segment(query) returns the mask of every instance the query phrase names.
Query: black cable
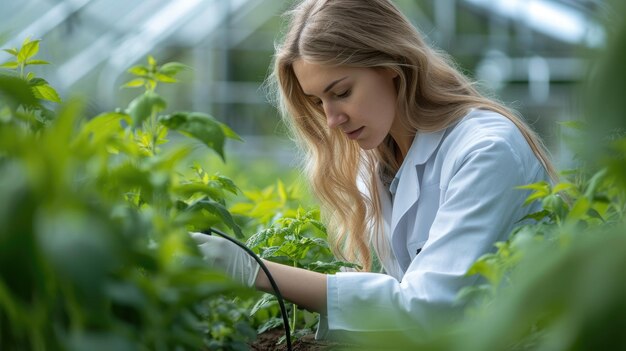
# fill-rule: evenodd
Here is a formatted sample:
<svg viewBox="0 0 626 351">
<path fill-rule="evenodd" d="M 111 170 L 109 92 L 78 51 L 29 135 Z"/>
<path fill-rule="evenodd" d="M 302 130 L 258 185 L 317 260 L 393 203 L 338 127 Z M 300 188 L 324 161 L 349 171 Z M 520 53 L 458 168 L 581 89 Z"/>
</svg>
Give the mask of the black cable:
<svg viewBox="0 0 626 351">
<path fill-rule="evenodd" d="M 286 338 L 287 350 L 292 351 L 291 334 L 288 317 L 283 298 L 276 283 L 265 264 L 262 261 L 255 253 L 244 244 L 224 233 L 214 228 L 209 228 L 208 231 L 202 231 L 203 234 L 211 235 L 211 233 L 214 233 L 225 239 L 230 241 L 244 250 L 249 255 L 254 258 L 266 275 L 274 291 L 280 307 Z"/>
</svg>

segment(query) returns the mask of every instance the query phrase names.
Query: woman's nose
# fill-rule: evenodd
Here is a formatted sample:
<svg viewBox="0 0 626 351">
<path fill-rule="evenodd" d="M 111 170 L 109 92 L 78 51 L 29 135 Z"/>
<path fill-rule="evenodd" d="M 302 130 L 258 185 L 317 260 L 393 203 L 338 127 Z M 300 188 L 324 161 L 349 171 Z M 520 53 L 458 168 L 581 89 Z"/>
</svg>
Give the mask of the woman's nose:
<svg viewBox="0 0 626 351">
<path fill-rule="evenodd" d="M 341 110 L 336 108 L 329 104 L 323 106 L 327 121 L 327 124 L 330 129 L 334 129 L 342 124 L 347 121 L 347 116 Z"/>
</svg>

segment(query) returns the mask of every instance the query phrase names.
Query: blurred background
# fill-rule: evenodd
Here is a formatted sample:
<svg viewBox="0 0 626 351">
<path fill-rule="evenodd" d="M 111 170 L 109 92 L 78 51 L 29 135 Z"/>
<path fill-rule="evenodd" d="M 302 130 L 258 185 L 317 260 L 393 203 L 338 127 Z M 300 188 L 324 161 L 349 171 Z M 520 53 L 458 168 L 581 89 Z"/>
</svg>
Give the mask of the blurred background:
<svg viewBox="0 0 626 351">
<path fill-rule="evenodd" d="M 278 165 L 288 169 L 296 164 L 294 146 L 286 137 L 275 108 L 270 104 L 263 86 L 272 58 L 274 43 L 281 38 L 282 14 L 294 1 L 271 0 L 1 0 L 0 5 L 0 44 L 2 48 L 19 47 L 24 38 L 43 39 L 39 58 L 49 61 L 53 65 L 37 67 L 36 73 L 44 77 L 65 97 L 81 94 L 87 102 L 89 116 L 125 105 L 138 92 L 118 88 L 131 77 L 125 70 L 136 64 L 143 64 L 150 53 L 161 63 L 177 60 L 194 68 L 180 76 L 182 82 L 172 86 L 161 85 L 158 90 L 170 103 L 169 110 L 189 110 L 206 112 L 227 123 L 244 138 L 245 143 L 229 143 L 227 151 L 230 159 L 245 164 L 255 162 L 259 168 Z M 588 71 L 588 62 L 605 45 L 605 31 L 599 18 L 612 14 L 603 0 L 395 0 L 397 4 L 432 44 L 450 53 L 464 71 L 478 81 L 483 90 L 521 112 L 530 124 L 542 135 L 560 169 L 567 168 L 573 157 L 558 140 L 562 130 L 557 122 L 577 119 L 581 112 L 579 88 Z M 5 62 L 11 57 L 2 51 L 0 62 Z"/>
</svg>

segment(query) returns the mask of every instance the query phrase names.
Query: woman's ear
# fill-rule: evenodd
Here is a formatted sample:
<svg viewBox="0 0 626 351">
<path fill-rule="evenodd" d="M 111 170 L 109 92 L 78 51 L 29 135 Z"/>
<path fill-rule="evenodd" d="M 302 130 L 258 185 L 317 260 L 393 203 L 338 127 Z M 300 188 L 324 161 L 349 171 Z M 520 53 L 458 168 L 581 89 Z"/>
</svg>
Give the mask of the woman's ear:
<svg viewBox="0 0 626 351">
<path fill-rule="evenodd" d="M 379 76 L 385 80 L 389 79 L 392 83 L 396 91 L 396 94 L 399 94 L 399 89 L 401 82 L 402 79 L 399 72 L 390 67 L 374 67 L 373 69 Z"/>
<path fill-rule="evenodd" d="M 400 83 L 400 73 L 393 69 L 394 68 L 386 67 L 379 67 L 378 70 L 379 70 L 381 75 L 385 77 L 386 79 L 390 79 L 392 80 L 396 90 L 396 92 L 398 92 Z"/>
<path fill-rule="evenodd" d="M 393 79 L 397 78 L 399 75 L 399 73 L 395 70 L 391 68 L 387 67 L 381 67 L 380 69 L 382 74 L 383 74 L 387 77 Z"/>
</svg>

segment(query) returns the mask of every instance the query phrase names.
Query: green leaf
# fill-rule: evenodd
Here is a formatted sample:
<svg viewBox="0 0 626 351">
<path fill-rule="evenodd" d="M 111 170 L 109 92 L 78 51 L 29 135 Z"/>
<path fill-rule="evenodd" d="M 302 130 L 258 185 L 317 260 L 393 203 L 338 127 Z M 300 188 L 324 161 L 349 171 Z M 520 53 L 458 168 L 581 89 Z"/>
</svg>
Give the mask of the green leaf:
<svg viewBox="0 0 626 351">
<path fill-rule="evenodd" d="M 559 218 L 563 218 L 567 211 L 568 210 L 567 205 L 563 199 L 557 194 L 553 195 L 548 195 L 542 199 L 542 204 L 543 208 L 556 214 Z"/>
<path fill-rule="evenodd" d="M 253 211 L 248 215 L 257 218 L 270 218 L 274 216 L 276 211 L 278 211 L 282 206 L 281 202 L 270 200 L 265 200 L 261 201 L 258 201 Z"/>
<path fill-rule="evenodd" d="M 147 60 L 149 65 L 152 66 L 156 66 L 157 64 L 157 63 L 155 59 L 152 55 L 148 55 Z"/>
<path fill-rule="evenodd" d="M 85 143 L 89 141 L 94 144 L 98 145 L 105 142 L 115 136 L 119 136 L 123 131 L 122 122 L 131 123 L 130 116 L 124 114 L 111 112 L 102 114 L 101 114 L 93 118 L 83 125 L 78 136 L 76 137 L 77 143 Z"/>
<path fill-rule="evenodd" d="M 325 234 L 327 233 L 327 229 L 325 225 L 320 221 L 316 220 L 310 220 L 309 223 L 310 223 L 316 228 L 320 231 Z"/>
<path fill-rule="evenodd" d="M 159 154 L 153 158 L 149 164 L 148 169 L 151 169 L 153 173 L 159 171 L 164 174 L 168 174 L 172 170 L 177 168 L 179 163 L 187 157 L 191 152 L 191 148 L 187 145 L 180 145 L 168 149 L 163 153 Z M 165 179 L 169 178 L 167 175 Z"/>
<path fill-rule="evenodd" d="M 28 65 L 45 65 L 50 64 L 49 62 L 42 60 L 29 60 L 25 62 L 25 66 Z"/>
<path fill-rule="evenodd" d="M 268 320 L 260 326 L 258 327 L 257 332 L 259 334 L 263 333 L 266 331 L 273 329 L 282 325 L 284 321 L 280 318 L 275 317 Z"/>
<path fill-rule="evenodd" d="M 159 125 L 157 129 L 157 136 L 156 143 L 157 145 L 161 145 L 167 143 L 168 141 L 167 137 L 168 133 L 168 129 L 165 127 L 161 125 Z"/>
<path fill-rule="evenodd" d="M 585 197 L 580 197 L 574 204 L 571 209 L 567 216 L 568 219 L 577 220 L 583 219 L 583 217 L 587 213 L 591 206 L 591 204 L 589 200 Z"/>
<path fill-rule="evenodd" d="M 255 248 L 259 246 L 259 245 L 263 243 L 276 234 L 276 230 L 273 228 L 268 228 L 253 235 L 247 240 L 246 245 L 247 246 L 251 248 Z"/>
<path fill-rule="evenodd" d="M 153 91 L 148 91 L 131 101 L 126 112 L 131 116 L 134 127 L 140 126 L 143 121 L 150 117 L 153 113 L 157 113 L 166 108 L 166 101 Z"/>
<path fill-rule="evenodd" d="M 313 245 L 319 247 L 324 248 L 329 248 L 329 245 L 327 241 L 321 238 L 305 238 L 316 245 Z"/>
<path fill-rule="evenodd" d="M 145 79 L 141 78 L 137 78 L 128 82 L 121 87 L 124 88 L 131 88 L 140 87 L 144 86 L 145 82 Z"/>
<path fill-rule="evenodd" d="M 6 62 L 1 65 L 0 64 L 0 68 L 15 69 L 17 69 L 19 66 L 18 62 L 12 61 L 8 61 L 10 62 Z"/>
<path fill-rule="evenodd" d="M 189 113 L 185 112 L 180 112 L 174 114 L 160 117 L 160 122 L 167 127 L 191 136 L 201 141 L 206 145 L 217 152 L 220 157 L 225 160 L 223 149 L 225 141 L 225 136 L 221 127 L 222 124 L 209 115 L 203 113 L 193 112 Z"/>
<path fill-rule="evenodd" d="M 266 247 L 262 248 L 262 251 L 260 255 L 261 258 L 270 258 L 275 257 L 275 256 L 280 249 L 281 251 L 281 246 L 273 246 L 269 247 Z"/>
<path fill-rule="evenodd" d="M 195 203 L 188 207 L 186 211 L 194 212 L 193 211 L 205 210 L 221 219 L 223 224 L 231 228 L 237 237 L 238 238 L 245 238 L 241 230 L 234 220 L 232 216 L 225 207 L 218 203 L 214 201 L 208 200 L 202 200 Z"/>
<path fill-rule="evenodd" d="M 179 72 L 183 70 L 191 69 L 190 68 L 190 67 L 181 63 L 177 62 L 169 62 L 160 67 L 161 68 L 157 71 L 160 73 L 169 76 L 173 76 Z"/>
<path fill-rule="evenodd" d="M 591 179 L 589 181 L 587 188 L 585 192 L 585 196 L 590 199 L 592 199 L 597 189 L 603 181 L 605 177 L 607 174 L 607 169 L 602 169 L 593 175 Z"/>
<path fill-rule="evenodd" d="M 547 192 L 550 187 L 549 183 L 545 181 L 541 181 L 539 182 L 530 184 L 516 187 L 518 189 L 529 189 L 537 191 L 545 191 Z"/>
<path fill-rule="evenodd" d="M 557 186 L 556 184 L 552 190 L 552 194 L 555 194 L 560 192 L 569 190 L 575 188 L 575 185 L 571 183 L 563 182 L 565 183 L 558 183 Z"/>
<path fill-rule="evenodd" d="M 469 275 L 479 274 L 486 278 L 492 285 L 496 285 L 499 281 L 499 273 L 498 269 L 488 262 L 485 258 L 491 257 L 491 255 L 488 257 L 485 255 L 471 266 L 467 273 Z"/>
<path fill-rule="evenodd" d="M 598 219 L 602 221 L 603 222 L 605 222 L 605 220 L 600 213 L 596 210 L 592 208 L 590 208 L 587 213 L 589 216 L 589 217 Z"/>
<path fill-rule="evenodd" d="M 214 200 L 219 202 L 223 201 L 224 193 L 219 189 L 203 183 L 199 182 L 192 182 L 188 183 L 182 184 L 174 187 L 172 191 L 177 194 L 183 197 L 189 198 L 197 194 L 202 194 Z"/>
<path fill-rule="evenodd" d="M 232 180 L 226 177 L 217 175 L 213 178 L 218 181 L 224 189 L 230 192 L 235 195 L 239 193 L 239 189 Z"/>
<path fill-rule="evenodd" d="M 62 102 L 61 101 L 61 99 L 56 91 L 49 85 L 45 84 L 43 85 L 39 85 L 32 87 L 33 92 L 36 97 L 40 99 L 46 100 L 58 103 Z"/>
<path fill-rule="evenodd" d="M 107 112 L 99 115 L 91 119 L 83 128 L 92 131 L 96 131 L 102 128 L 109 128 L 112 126 L 114 126 L 116 130 L 121 126 L 121 122 L 123 121 L 127 123 L 131 122 L 129 115 L 121 113 L 115 112 Z"/>
<path fill-rule="evenodd" d="M 248 215 L 248 213 L 252 211 L 254 207 L 254 205 L 250 203 L 238 203 L 230 207 L 230 212 L 234 214 Z"/>
<path fill-rule="evenodd" d="M 2 50 L 12 55 L 17 57 L 18 55 L 18 50 L 15 48 L 12 48 L 8 49 L 4 49 Z"/>
<path fill-rule="evenodd" d="M 4 75 L 0 75 L 0 98 L 11 105 L 9 106 L 15 107 L 18 105 L 31 106 L 31 107 L 40 105 L 39 104 L 27 82 L 19 78 Z"/>
<path fill-rule="evenodd" d="M 550 184 L 545 181 L 535 183 L 516 187 L 516 189 L 520 189 L 522 190 L 527 189 L 535 191 L 530 195 L 528 196 L 523 205 L 527 205 L 538 199 L 540 199 L 550 195 L 551 191 L 550 190 Z"/>
<path fill-rule="evenodd" d="M 25 62 L 29 59 L 37 54 L 39 50 L 39 46 L 40 40 L 29 41 L 28 37 L 25 41 L 25 43 L 19 51 L 18 54 L 18 62 Z"/>
<path fill-rule="evenodd" d="M 34 78 L 29 79 L 28 82 L 29 86 L 33 87 L 37 86 L 48 85 L 48 83 L 45 79 L 32 77 Z"/>
<path fill-rule="evenodd" d="M 540 210 L 542 211 L 532 213 L 525 216 L 519 221 L 516 223 L 518 223 L 527 219 L 533 219 L 538 222 L 544 219 L 544 218 L 548 218 L 550 216 L 551 212 L 546 210 Z"/>
<path fill-rule="evenodd" d="M 539 192 L 535 192 L 529 196 L 527 198 L 524 203 L 525 206 L 535 201 L 535 200 L 542 199 L 551 194 L 549 192 L 537 191 Z"/>
<path fill-rule="evenodd" d="M 145 76 L 149 74 L 149 70 L 147 67 L 139 65 L 129 68 L 127 72 L 132 73 L 130 74 L 141 76 Z"/>
<path fill-rule="evenodd" d="M 157 80 L 164 83 L 174 83 L 178 82 L 178 80 L 168 75 L 163 74 L 159 73 L 156 73 L 154 77 Z"/>
<path fill-rule="evenodd" d="M 243 141 L 243 139 L 235 132 L 229 127 L 225 124 L 221 124 L 221 126 L 225 136 L 230 139 L 241 141 Z"/>
<path fill-rule="evenodd" d="M 255 314 L 260 310 L 271 307 L 277 305 L 277 300 L 275 296 L 274 295 L 265 293 L 255 304 L 251 309 L 249 313 L 250 316 L 253 316 Z"/>
</svg>

